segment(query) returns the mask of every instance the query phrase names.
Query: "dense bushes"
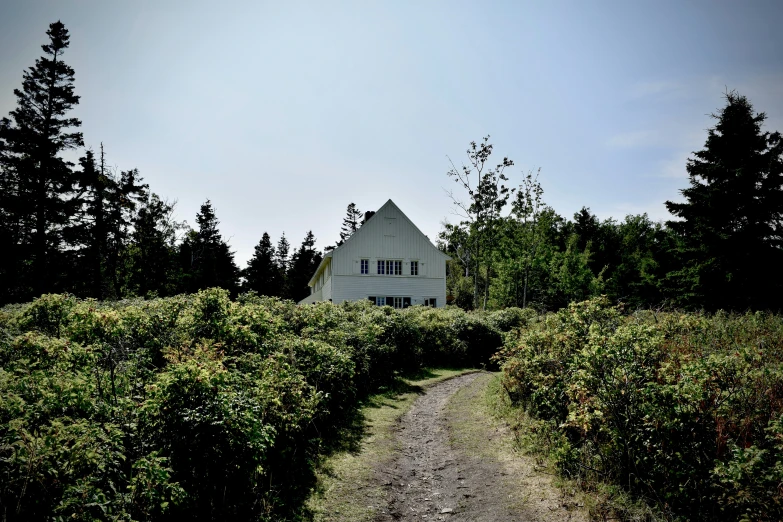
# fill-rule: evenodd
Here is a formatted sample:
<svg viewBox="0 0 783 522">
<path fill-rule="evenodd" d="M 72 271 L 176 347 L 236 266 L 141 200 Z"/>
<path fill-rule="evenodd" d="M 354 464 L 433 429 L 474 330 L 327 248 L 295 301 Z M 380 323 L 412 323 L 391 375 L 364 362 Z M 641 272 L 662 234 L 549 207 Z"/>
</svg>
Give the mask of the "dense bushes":
<svg viewBox="0 0 783 522">
<path fill-rule="evenodd" d="M 782 318 L 763 314 L 703 316 L 645 312 L 624 316 L 618 308 L 609 306 L 605 298 L 578 303 L 551 315 L 516 336 L 510 336 L 502 354 L 505 386 L 511 398 L 544 422 L 540 426 L 563 473 L 590 482 L 596 480 L 613 482 L 656 505 L 669 516 L 700 520 L 783 520 L 783 329 Z"/>
<path fill-rule="evenodd" d="M 458 309 L 411 308 L 401 311 L 362 303 L 301 305 L 249 294 L 232 303 L 225 292 L 212 289 L 192 296 L 104 303 L 61 295 L 46 295 L 32 303 L 0 311 L 0 510 L 8 520 L 45 520 L 278 519 L 295 516 L 309 487 L 317 458 L 351 418 L 362 396 L 392 382 L 399 372 L 416 370 L 425 365 L 482 365 L 502 345 L 502 333 L 529 320 L 527 312 L 514 309 L 486 314 L 468 314 Z M 743 473 L 745 469 L 727 469 L 726 473 Z"/>
</svg>

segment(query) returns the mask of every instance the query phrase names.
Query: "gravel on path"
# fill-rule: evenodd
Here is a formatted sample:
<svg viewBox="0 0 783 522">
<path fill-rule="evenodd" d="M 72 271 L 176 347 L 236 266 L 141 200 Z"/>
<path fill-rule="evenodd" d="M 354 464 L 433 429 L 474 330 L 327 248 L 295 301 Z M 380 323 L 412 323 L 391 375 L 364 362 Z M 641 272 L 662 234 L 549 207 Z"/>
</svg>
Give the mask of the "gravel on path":
<svg viewBox="0 0 783 522">
<path fill-rule="evenodd" d="M 480 377 L 482 373 L 471 373 L 451 379 L 430 388 L 401 419 L 396 427 L 401 447 L 401 454 L 395 461 L 379 470 L 379 478 L 388 490 L 388 507 L 377 515 L 376 521 L 439 520 L 491 521 L 500 522 L 522 520 L 508 503 L 508 486 L 503 479 L 504 471 L 498 464 L 479 457 L 465 455 L 455 450 L 450 442 L 449 430 L 444 411 L 449 400 L 455 392 Z"/>
</svg>

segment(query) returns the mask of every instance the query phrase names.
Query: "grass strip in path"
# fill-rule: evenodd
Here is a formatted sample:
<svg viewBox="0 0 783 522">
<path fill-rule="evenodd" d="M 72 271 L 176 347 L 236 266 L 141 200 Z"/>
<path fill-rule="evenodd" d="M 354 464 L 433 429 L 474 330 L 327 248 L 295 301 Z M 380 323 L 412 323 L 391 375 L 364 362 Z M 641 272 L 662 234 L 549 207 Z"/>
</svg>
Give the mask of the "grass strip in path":
<svg viewBox="0 0 783 522">
<path fill-rule="evenodd" d="M 558 487 L 560 482 L 540 459 L 520 452 L 513 432 L 502 419 L 505 413 L 499 374 L 485 374 L 455 393 L 450 400 L 446 408 L 452 447 L 467 456 L 479 458 L 486 463 L 488 469 L 497 468 L 504 479 L 500 484 L 504 489 L 509 508 L 520 516 L 520 520 L 533 521 L 588 521 L 588 515 L 583 498 L 571 488 Z"/>
<path fill-rule="evenodd" d="M 447 379 L 477 370 L 453 369 L 426 369 L 411 378 L 401 379 L 393 389 L 369 397 L 365 402 L 350 433 L 346 434 L 346 447 L 326 458 L 318 471 L 317 484 L 307 503 L 307 507 L 317 522 L 368 522 L 373 520 L 380 509 L 385 508 L 386 494 L 382 486 L 375 481 L 374 472 L 380 465 L 393 459 L 399 447 L 393 429 L 394 424 L 411 406 L 426 388 Z"/>
</svg>

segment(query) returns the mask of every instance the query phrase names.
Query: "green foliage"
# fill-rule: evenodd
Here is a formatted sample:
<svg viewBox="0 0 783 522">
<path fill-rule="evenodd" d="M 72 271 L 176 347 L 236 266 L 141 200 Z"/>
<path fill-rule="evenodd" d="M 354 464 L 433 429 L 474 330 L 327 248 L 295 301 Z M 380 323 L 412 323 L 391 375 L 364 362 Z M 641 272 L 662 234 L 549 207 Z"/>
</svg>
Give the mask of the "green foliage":
<svg viewBox="0 0 783 522">
<path fill-rule="evenodd" d="M 779 520 L 783 515 L 783 494 L 781 490 L 781 414 L 783 410 L 783 319 L 763 314 L 702 316 L 668 313 L 640 312 L 626 317 L 604 297 L 572 305 L 532 325 L 519 335 L 509 336 L 500 357 L 504 372 L 503 383 L 513 401 L 545 422 L 549 447 L 563 474 L 586 481 L 612 481 L 670 514 L 694 520 Z"/>
<path fill-rule="evenodd" d="M 28 307 L 24 310 L 19 320 L 19 325 L 22 330 L 35 330 L 46 334 L 53 337 L 59 337 L 61 330 L 69 314 L 75 303 L 74 297 L 64 294 L 46 294 L 37 299 Z"/>
<path fill-rule="evenodd" d="M 717 122 L 708 132 L 704 148 L 694 153 L 687 163 L 689 186 L 681 191 L 685 202 L 666 202 L 667 208 L 678 220 L 667 223 L 682 238 L 677 253 L 680 259 L 680 269 L 669 274 L 670 281 L 680 288 L 688 304 L 710 309 L 780 309 L 780 302 L 778 297 L 783 286 L 779 268 L 783 260 L 781 251 L 780 216 L 783 211 L 783 200 L 780 195 L 783 184 L 783 140 L 778 132 L 763 132 L 762 126 L 766 118 L 765 113 L 755 113 L 750 100 L 734 91 L 725 93 L 726 104 L 718 114 L 711 115 Z"/>
<path fill-rule="evenodd" d="M 393 383 L 402 372 L 416 372 L 426 365 L 483 365 L 502 344 L 503 335 L 533 319 L 532 311 L 517 309 L 471 315 L 457 308 L 414 307 L 403 310 L 374 306 L 366 302 L 297 306 L 294 302 L 248 294 L 233 302 L 226 290 L 211 288 L 192 295 L 158 299 L 103 302 L 64 295 L 45 295 L 32 303 L 0 310 L 0 509 L 7 520 L 161 520 L 294 519 L 303 515 L 303 501 L 314 479 L 314 469 L 324 451 L 336 444 L 365 396 Z"/>
</svg>

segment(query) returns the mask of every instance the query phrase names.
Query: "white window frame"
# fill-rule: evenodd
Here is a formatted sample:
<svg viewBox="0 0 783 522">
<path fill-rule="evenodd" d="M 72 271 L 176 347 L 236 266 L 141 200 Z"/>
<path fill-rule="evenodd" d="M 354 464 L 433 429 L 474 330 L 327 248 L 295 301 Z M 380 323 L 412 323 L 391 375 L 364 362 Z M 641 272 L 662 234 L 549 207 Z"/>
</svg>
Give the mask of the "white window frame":
<svg viewBox="0 0 783 522">
<path fill-rule="evenodd" d="M 417 260 L 411 260 L 410 263 L 410 275 L 413 276 L 418 276 L 419 274 L 419 261 Z"/>
<path fill-rule="evenodd" d="M 360 274 L 367 275 L 369 274 L 369 259 L 363 258 L 365 259 L 360 259 Z"/>
<path fill-rule="evenodd" d="M 378 275 L 395 275 L 399 276 L 403 275 L 402 272 L 402 260 L 386 259 L 378 259 L 377 265 Z"/>
</svg>

